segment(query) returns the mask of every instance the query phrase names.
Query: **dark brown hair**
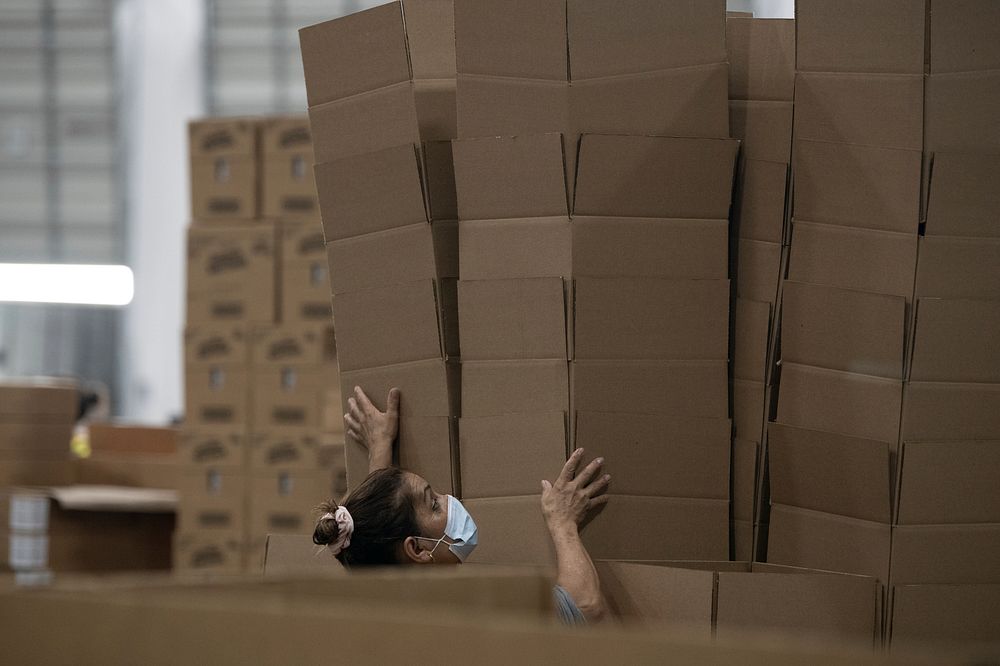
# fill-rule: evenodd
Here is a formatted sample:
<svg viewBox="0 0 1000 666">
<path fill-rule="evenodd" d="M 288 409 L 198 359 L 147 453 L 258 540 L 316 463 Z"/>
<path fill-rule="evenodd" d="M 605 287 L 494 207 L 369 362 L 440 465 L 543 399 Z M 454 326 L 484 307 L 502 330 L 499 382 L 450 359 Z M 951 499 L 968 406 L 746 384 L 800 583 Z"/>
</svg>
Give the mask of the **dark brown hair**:
<svg viewBox="0 0 1000 666">
<path fill-rule="evenodd" d="M 391 467 L 372 472 L 343 502 L 354 522 L 354 530 L 350 540 L 350 545 L 337 555 L 337 559 L 347 567 L 398 564 L 398 544 L 407 537 L 419 535 L 412 489 L 406 481 L 405 471 L 399 468 Z M 339 535 L 339 527 L 334 519 L 326 518 L 318 521 L 313 534 L 313 542 L 318 545 L 327 545 L 335 542 Z M 316 510 L 323 514 L 336 512 L 338 505 L 332 500 L 319 505 Z"/>
</svg>

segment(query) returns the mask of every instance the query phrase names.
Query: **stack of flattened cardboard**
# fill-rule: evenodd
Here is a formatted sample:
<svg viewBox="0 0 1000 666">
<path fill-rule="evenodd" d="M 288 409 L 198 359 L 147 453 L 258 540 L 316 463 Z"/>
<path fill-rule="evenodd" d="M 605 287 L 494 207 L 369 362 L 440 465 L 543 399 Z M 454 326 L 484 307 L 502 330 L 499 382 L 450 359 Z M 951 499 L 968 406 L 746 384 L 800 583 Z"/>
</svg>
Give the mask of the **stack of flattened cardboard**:
<svg viewBox="0 0 1000 666">
<path fill-rule="evenodd" d="M 177 452 L 181 463 L 178 532 L 174 543 L 177 568 L 239 570 L 249 561 L 253 567 L 263 556 L 263 543 L 268 531 L 306 533 L 311 527 L 310 508 L 338 491 L 336 479 L 343 476 L 343 435 L 324 243 L 311 167 L 313 157 L 308 118 L 299 117 L 213 119 L 190 123 L 193 221 L 188 233 L 187 327 L 185 333 L 186 417 Z"/>
<path fill-rule="evenodd" d="M 771 503 L 767 556 L 769 562 L 869 575 L 887 582 L 889 573 L 892 466 L 898 438 L 903 379 L 905 331 L 915 272 L 921 177 L 925 7 L 923 0 L 845 4 L 826 0 L 799 0 L 797 7 L 797 65 L 793 143 L 793 221 L 788 276 L 782 292 L 780 381 L 775 423 L 770 426 L 768 445 Z"/>
<path fill-rule="evenodd" d="M 916 306 L 909 371 L 904 393 L 896 518 L 893 529 L 891 645 L 898 648 L 934 641 L 1000 643 L 1000 497 L 996 491 L 1000 470 L 1000 351 L 997 347 L 997 332 L 1000 328 L 1000 229 L 997 224 L 1000 196 L 1000 137 L 996 129 L 1000 59 L 1000 6 L 993 2 L 936 0 L 930 4 L 930 73 L 926 85 L 925 161 L 931 165 L 928 181 L 924 235 L 920 240 L 914 299 Z"/>
<path fill-rule="evenodd" d="M 793 20 L 738 18 L 727 18 L 727 47 L 730 61 L 729 88 L 732 134 L 743 141 L 736 189 L 731 260 L 734 265 L 736 300 L 733 315 L 732 363 L 734 436 L 732 451 L 733 552 L 736 560 L 750 561 L 758 551 L 754 540 L 765 541 L 768 507 L 761 502 L 765 474 L 766 434 L 764 426 L 770 411 L 780 288 L 787 258 L 789 164 L 791 159 L 792 115 L 795 68 L 795 24 Z"/>
<path fill-rule="evenodd" d="M 585 527 L 582 536 L 595 557 L 728 558 L 729 434 L 727 375 L 729 314 L 728 219 L 737 143 L 728 137 L 723 3 L 630 2 L 627 11 L 609 4 L 554 0 L 526 5 L 464 0 L 455 4 L 459 140 L 453 144 L 460 233 L 459 308 L 463 358 L 460 451 L 463 493 L 484 534 L 495 535 L 476 552 L 480 561 L 545 563 L 552 560 L 538 508 L 539 479 L 554 477 L 569 448 L 606 458 L 615 496 Z M 643 526 L 642 539 L 629 538 L 628 526 L 639 520 Z"/>
<path fill-rule="evenodd" d="M 34 382 L 0 383 L 0 514 L 5 520 L 9 511 L 9 493 L 12 486 L 36 486 L 65 485 L 73 482 L 73 470 L 70 455 L 70 444 L 79 407 L 78 391 L 73 383 L 54 379 Z M 0 531 L 0 567 L 33 570 L 45 567 L 47 548 L 39 548 L 36 539 L 19 539 L 10 537 L 6 523 Z"/>
<path fill-rule="evenodd" d="M 457 468 L 453 463 L 455 420 L 458 414 L 457 360 L 457 230 L 450 139 L 455 136 L 455 82 L 451 1 L 394 3 L 302 29 L 300 36 L 316 162 L 315 171 L 328 255 L 344 401 L 360 386 L 382 410 L 390 386 L 401 388 L 400 464 L 424 476 L 440 493 L 459 493 Z M 355 487 L 367 474 L 367 451 L 352 441 L 347 448 L 348 486 Z"/>
</svg>

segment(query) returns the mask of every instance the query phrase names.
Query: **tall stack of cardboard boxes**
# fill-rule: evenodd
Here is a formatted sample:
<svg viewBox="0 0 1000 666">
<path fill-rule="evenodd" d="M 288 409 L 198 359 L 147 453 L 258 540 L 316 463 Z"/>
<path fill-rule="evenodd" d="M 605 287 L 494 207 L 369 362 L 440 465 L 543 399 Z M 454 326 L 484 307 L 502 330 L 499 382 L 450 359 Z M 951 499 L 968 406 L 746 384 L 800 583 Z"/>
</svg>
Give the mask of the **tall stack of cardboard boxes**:
<svg viewBox="0 0 1000 666">
<path fill-rule="evenodd" d="M 458 357 L 456 288 L 457 246 L 453 177 L 449 139 L 454 137 L 454 49 L 451 39 L 451 6 L 449 2 L 407 2 L 405 28 L 401 4 L 395 3 L 303 29 L 300 34 L 315 152 L 315 169 L 328 254 L 344 405 L 358 385 L 383 410 L 390 386 L 402 389 L 399 464 L 424 476 L 438 492 L 459 494 L 457 471 L 453 458 L 459 393 L 456 362 Z M 353 489 L 368 473 L 368 458 L 365 449 L 351 440 L 347 449 L 348 483 Z"/>
<path fill-rule="evenodd" d="M 268 532 L 308 533 L 312 526 L 311 508 L 335 492 L 335 467 L 341 467 L 342 429 L 338 405 L 332 419 L 328 404 L 340 405 L 324 248 L 311 169 L 312 155 L 308 121 L 302 117 L 262 119 L 244 118 L 199 121 L 190 125 L 193 223 L 188 232 L 185 421 L 177 452 L 182 465 L 174 564 L 179 568 L 230 571 L 258 567 Z"/>
<path fill-rule="evenodd" d="M 892 604 L 890 635 L 893 646 L 911 646 L 923 641 L 961 638 L 970 643 L 998 636 L 996 608 L 1000 602 L 1000 506 L 996 480 L 1000 475 L 1000 356 L 995 340 L 1000 327 L 1000 230 L 996 224 L 1000 201 L 1000 139 L 996 120 L 1000 107 L 1000 6 L 993 2 L 936 0 L 929 5 L 929 74 L 926 80 L 924 152 L 928 170 L 923 234 L 919 242 L 910 361 L 904 395 L 891 566 Z"/>
<path fill-rule="evenodd" d="M 792 159 L 793 217 L 788 275 L 782 291 L 780 356 L 781 360 L 776 422 L 770 425 L 768 445 L 771 503 L 767 561 L 868 575 L 887 581 L 889 572 L 892 474 L 899 430 L 906 326 L 910 314 L 920 210 L 925 11 L 923 0 L 877 3 L 800 0 L 797 7 L 797 65 Z"/>
<path fill-rule="evenodd" d="M 734 431 L 732 461 L 733 556 L 736 560 L 747 561 L 754 559 L 756 541 L 764 542 L 767 526 L 767 505 L 761 502 L 765 483 L 766 429 L 774 386 L 773 366 L 781 301 L 779 292 L 787 261 L 789 170 L 791 150 L 795 64 L 795 24 L 793 20 L 731 17 L 727 18 L 727 46 L 730 64 L 729 88 L 732 134 L 742 140 L 740 165 L 734 200 L 734 217 L 731 260 L 735 266 L 736 299 L 733 311 L 732 367 Z"/>
</svg>

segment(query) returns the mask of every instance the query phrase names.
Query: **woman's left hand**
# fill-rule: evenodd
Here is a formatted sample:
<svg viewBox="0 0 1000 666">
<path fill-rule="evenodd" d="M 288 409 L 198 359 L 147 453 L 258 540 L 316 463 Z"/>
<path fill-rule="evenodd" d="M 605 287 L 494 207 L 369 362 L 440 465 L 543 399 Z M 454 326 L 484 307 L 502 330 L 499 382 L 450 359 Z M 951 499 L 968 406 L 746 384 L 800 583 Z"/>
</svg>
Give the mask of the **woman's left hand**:
<svg viewBox="0 0 1000 666">
<path fill-rule="evenodd" d="M 354 396 L 348 399 L 349 411 L 344 417 L 347 435 L 367 448 L 369 455 L 369 471 L 392 466 L 392 446 L 398 432 L 400 392 L 398 388 L 391 388 L 386 400 L 387 407 L 385 412 L 379 411 L 360 387 L 356 386 L 354 390 Z"/>
</svg>

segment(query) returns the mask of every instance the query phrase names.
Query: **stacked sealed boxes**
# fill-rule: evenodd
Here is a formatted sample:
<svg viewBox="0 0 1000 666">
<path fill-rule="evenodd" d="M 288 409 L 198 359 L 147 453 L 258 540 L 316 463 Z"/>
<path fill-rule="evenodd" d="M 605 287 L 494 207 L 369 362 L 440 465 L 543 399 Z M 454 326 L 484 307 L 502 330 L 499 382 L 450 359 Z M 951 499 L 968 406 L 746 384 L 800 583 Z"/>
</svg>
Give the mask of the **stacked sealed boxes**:
<svg viewBox="0 0 1000 666">
<path fill-rule="evenodd" d="M 920 240 L 913 300 L 915 308 L 909 370 L 904 390 L 895 520 L 892 532 L 892 607 L 890 637 L 893 648 L 915 647 L 923 642 L 962 639 L 968 644 L 1000 637 L 1000 621 L 995 610 L 1000 602 L 1000 499 L 997 489 L 1000 467 L 1000 356 L 995 339 L 1000 327 L 1000 229 L 996 223 L 1000 200 L 1000 140 L 996 119 L 1000 109 L 1000 5 L 983 1 L 961 2 L 937 0 L 929 4 L 930 68 L 926 82 L 925 161 L 929 166 L 925 222 Z"/>
<path fill-rule="evenodd" d="M 539 511 L 540 478 L 553 478 L 568 451 L 583 446 L 590 456 L 606 456 L 615 496 L 584 528 L 583 537 L 594 558 L 728 558 L 729 434 L 727 372 L 730 287 L 727 278 L 728 221 L 736 143 L 715 137 L 728 137 L 723 4 L 630 2 L 625 9 L 601 3 L 550 1 L 529 5 L 463 0 L 455 3 L 459 140 L 453 143 L 460 241 L 459 313 L 463 355 L 460 454 L 463 497 L 484 531 L 506 536 L 483 544 L 476 556 L 484 561 L 546 563 L 552 559 Z M 626 515 L 644 523 L 643 539 L 629 539 Z"/>
<path fill-rule="evenodd" d="M 733 136 L 742 140 L 740 163 L 736 187 L 731 261 L 735 264 L 736 299 L 733 314 L 732 360 L 734 431 L 732 458 L 733 551 L 735 560 L 750 561 L 758 551 L 754 546 L 756 534 L 766 535 L 766 504 L 761 503 L 765 479 L 766 433 L 764 426 L 769 414 L 781 283 L 787 259 L 787 202 L 791 150 L 795 64 L 795 23 L 791 20 L 739 18 L 727 18 L 727 46 L 730 64 L 730 111 Z"/>
<path fill-rule="evenodd" d="M 782 288 L 780 356 L 781 362 L 775 423 L 769 425 L 768 444 L 771 504 L 767 556 L 769 562 L 869 575 L 887 582 L 889 573 L 892 473 L 899 431 L 906 323 L 911 307 L 920 209 L 925 12 L 923 0 L 877 3 L 800 0 L 797 6 L 797 65 L 792 159 L 793 217 L 787 279 Z"/>
<path fill-rule="evenodd" d="M 185 422 L 177 452 L 183 466 L 179 486 L 180 503 L 175 548 L 175 566 L 186 569 L 233 571 L 258 567 L 267 533 L 307 533 L 312 523 L 311 507 L 336 491 L 336 467 L 342 468 L 342 430 L 325 253 L 311 168 L 312 156 L 308 122 L 303 116 L 262 119 L 239 118 L 197 121 L 190 126 L 193 223 L 188 232 Z M 331 402 L 336 403 L 333 419 L 325 407 Z"/>
<path fill-rule="evenodd" d="M 315 151 L 315 171 L 328 256 L 344 403 L 359 385 L 382 410 L 390 386 L 402 389 L 399 464 L 424 476 L 438 492 L 459 494 L 458 475 L 453 459 L 458 402 L 457 367 L 457 245 L 453 175 L 449 140 L 455 136 L 455 92 L 451 2 L 393 3 L 299 31 Z M 350 441 L 347 448 L 348 485 L 355 488 L 368 473 L 367 451 Z"/>
</svg>

